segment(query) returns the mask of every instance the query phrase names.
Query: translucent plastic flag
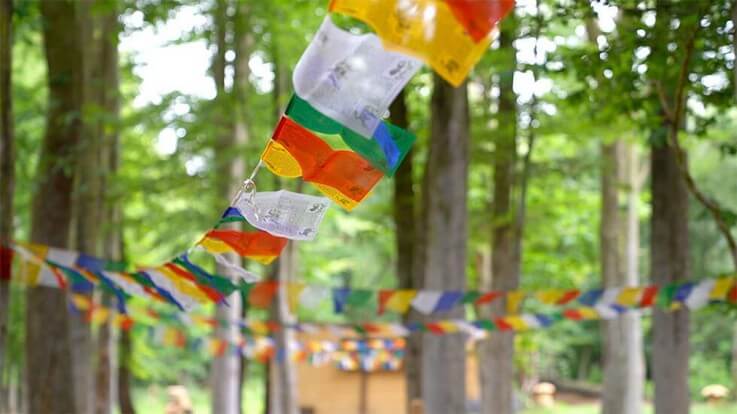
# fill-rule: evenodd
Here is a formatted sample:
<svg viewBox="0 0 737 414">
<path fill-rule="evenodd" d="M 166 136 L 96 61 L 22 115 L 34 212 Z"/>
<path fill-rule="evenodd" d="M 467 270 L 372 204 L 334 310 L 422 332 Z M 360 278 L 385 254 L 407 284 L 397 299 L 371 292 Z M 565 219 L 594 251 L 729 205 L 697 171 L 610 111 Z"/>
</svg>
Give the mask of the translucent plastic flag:
<svg viewBox="0 0 737 414">
<path fill-rule="evenodd" d="M 515 0 L 444 0 L 448 5 L 458 21 L 468 32 L 475 42 L 480 42 L 484 40 L 494 28 L 501 19 L 514 8 Z"/>
<path fill-rule="evenodd" d="M 330 140 L 330 146 L 345 146 L 357 153 L 388 176 L 393 176 L 396 170 L 411 148 L 416 139 L 414 135 L 403 129 L 385 121 L 381 121 L 371 137 L 373 139 L 368 139 L 319 111 L 308 102 L 296 95 L 293 95 L 287 107 L 285 112 L 288 117 L 310 131 L 323 135 L 324 139 L 329 140 L 329 135 L 338 136 L 340 140 Z"/>
<path fill-rule="evenodd" d="M 421 66 L 419 61 L 406 55 L 385 50 L 379 38 L 372 34 L 356 35 L 336 27 L 328 14 L 324 20 L 320 28 L 298 62 L 293 73 L 293 82 L 296 93 L 323 113 L 365 137 L 371 137 L 396 96 Z"/>
<path fill-rule="evenodd" d="M 426 62 L 441 76 L 455 86 L 459 86 L 489 46 L 490 35 L 477 42 L 469 35 L 466 29 L 458 20 L 447 3 L 437 0 L 331 0 L 329 11 L 350 16 L 362 21 L 372 27 L 387 48 L 396 50 L 416 56 Z"/>
<path fill-rule="evenodd" d="M 381 178 L 383 174 L 360 156 L 352 151 L 344 150 L 335 150 L 322 139 L 283 115 L 261 158 L 267 168 L 277 175 L 285 177 L 301 177 L 305 180 L 312 183 L 329 198 L 350 211 L 362 201 Z"/>
<path fill-rule="evenodd" d="M 297 193 L 283 190 L 275 192 L 261 192 L 255 193 L 252 198 L 249 194 L 243 194 L 235 201 L 235 206 L 252 226 L 276 236 L 294 240 L 313 240 L 320 224 L 330 204 L 328 198 Z"/>
</svg>

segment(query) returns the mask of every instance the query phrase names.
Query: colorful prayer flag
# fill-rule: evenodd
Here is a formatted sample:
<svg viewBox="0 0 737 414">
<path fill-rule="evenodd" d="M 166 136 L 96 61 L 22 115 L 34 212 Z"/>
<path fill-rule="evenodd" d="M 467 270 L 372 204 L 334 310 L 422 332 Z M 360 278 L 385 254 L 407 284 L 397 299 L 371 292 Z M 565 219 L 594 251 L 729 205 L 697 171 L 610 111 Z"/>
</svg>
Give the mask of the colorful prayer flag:
<svg viewBox="0 0 737 414">
<path fill-rule="evenodd" d="M 411 133 L 386 121 L 381 121 L 371 137 L 365 137 L 320 112 L 306 101 L 295 94 L 290 100 L 285 112 L 288 117 L 305 128 L 320 135 L 336 148 L 346 146 L 360 155 L 387 176 L 393 176 L 399 166 L 417 138 Z M 341 142 L 337 139 L 331 139 L 333 135 L 338 136 Z"/>
<path fill-rule="evenodd" d="M 287 242 L 287 239 L 275 236 L 263 231 L 251 231 L 247 232 L 235 230 L 220 230 L 216 229 L 210 231 L 200 240 L 199 245 L 212 254 L 235 253 L 242 257 L 248 258 L 264 264 L 268 264 L 278 257 Z"/>
<path fill-rule="evenodd" d="M 447 3 L 437 0 L 332 0 L 329 6 L 331 12 L 344 14 L 362 21 L 370 26 L 384 43 L 385 47 L 415 56 L 426 62 L 441 76 L 456 87 L 462 83 L 478 60 L 489 47 L 490 35 L 477 42 L 468 34 L 466 28 L 460 23 Z"/>
<path fill-rule="evenodd" d="M 330 204 L 327 198 L 281 190 L 276 192 L 258 192 L 254 194 L 241 194 L 234 203 L 238 210 L 252 226 L 276 236 L 294 240 L 313 240 L 317 233 L 318 228 Z"/>
<path fill-rule="evenodd" d="M 283 116 L 261 158 L 265 164 L 274 174 L 284 177 L 301 177 L 305 180 L 312 183 L 329 198 L 348 210 L 352 209 L 362 201 L 384 175 L 359 155 L 351 151 L 333 149 L 323 140 L 287 117 Z"/>
<path fill-rule="evenodd" d="M 328 14 L 292 72 L 295 93 L 323 113 L 363 136 L 372 137 L 393 100 L 420 67 L 421 63 L 415 59 L 406 55 L 385 50 L 379 38 L 372 34 L 357 35 L 336 27 Z M 392 145 L 392 141 L 380 144 Z"/>
<path fill-rule="evenodd" d="M 484 40 L 494 28 L 501 19 L 514 8 L 515 0 L 444 0 L 448 5 L 458 21 L 468 32 L 472 39 L 476 42 L 480 42 Z"/>
</svg>

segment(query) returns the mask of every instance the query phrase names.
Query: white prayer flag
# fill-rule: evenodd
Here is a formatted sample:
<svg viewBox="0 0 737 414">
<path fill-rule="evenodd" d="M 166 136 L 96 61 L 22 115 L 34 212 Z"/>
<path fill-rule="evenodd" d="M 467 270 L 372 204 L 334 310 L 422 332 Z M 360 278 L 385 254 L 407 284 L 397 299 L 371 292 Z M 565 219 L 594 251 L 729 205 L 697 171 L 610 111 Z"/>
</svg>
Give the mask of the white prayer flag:
<svg viewBox="0 0 737 414">
<path fill-rule="evenodd" d="M 372 136 L 396 96 L 421 66 L 421 62 L 407 55 L 385 50 L 377 36 L 372 34 L 356 35 L 341 29 L 334 25 L 330 16 L 326 16 L 320 28 L 298 62 L 293 73 L 293 81 L 296 94 L 321 112 L 367 138 Z"/>
<path fill-rule="evenodd" d="M 318 228 L 331 202 L 326 198 L 281 190 L 274 192 L 258 192 L 254 195 L 244 194 L 237 198 L 235 206 L 251 225 L 276 236 L 282 237 L 294 240 L 313 240 L 317 233 Z"/>
<path fill-rule="evenodd" d="M 438 302 L 443 294 L 443 292 L 439 291 L 434 291 L 420 290 L 412 301 L 412 307 L 424 314 L 430 314 L 436 307 Z"/>
<path fill-rule="evenodd" d="M 594 307 L 599 314 L 601 319 L 606 320 L 610 320 L 619 316 L 619 312 L 612 306 L 616 304 L 616 301 L 622 290 L 622 288 L 608 288 L 604 290 L 604 291 L 599 300 Z"/>
<path fill-rule="evenodd" d="M 693 287 L 689 295 L 685 300 L 685 303 L 689 309 L 694 310 L 698 309 L 706 305 L 709 301 L 711 292 L 715 284 L 715 279 L 707 279 L 701 281 Z"/>
</svg>

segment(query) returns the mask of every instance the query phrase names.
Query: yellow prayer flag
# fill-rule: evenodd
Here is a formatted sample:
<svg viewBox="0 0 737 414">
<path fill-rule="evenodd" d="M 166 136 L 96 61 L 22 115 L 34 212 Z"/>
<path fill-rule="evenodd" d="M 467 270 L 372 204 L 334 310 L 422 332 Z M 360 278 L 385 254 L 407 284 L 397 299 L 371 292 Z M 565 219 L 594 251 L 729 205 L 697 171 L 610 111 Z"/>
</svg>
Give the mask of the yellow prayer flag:
<svg viewBox="0 0 737 414">
<path fill-rule="evenodd" d="M 582 319 L 591 320 L 595 320 L 600 318 L 600 316 L 598 312 L 595 308 L 589 307 L 582 307 L 577 309 L 581 315 Z"/>
<path fill-rule="evenodd" d="M 402 314 L 406 313 L 412 301 L 417 294 L 416 290 L 397 290 L 391 297 L 387 302 L 385 306 L 387 309 L 397 313 Z"/>
<path fill-rule="evenodd" d="M 536 299 L 540 302 L 544 304 L 551 305 L 555 304 L 563 297 L 564 291 L 557 289 L 553 289 L 549 290 L 546 290 L 538 292 L 535 295 Z"/>
<path fill-rule="evenodd" d="M 93 309 L 90 318 L 91 323 L 94 325 L 99 325 L 107 321 L 110 315 L 110 310 L 106 308 L 97 306 Z"/>
<path fill-rule="evenodd" d="M 265 322 L 259 321 L 253 320 L 255 321 L 249 321 L 248 323 L 248 327 L 254 334 L 261 335 L 268 335 L 269 333 L 269 328 L 267 324 Z"/>
<path fill-rule="evenodd" d="M 511 291 L 507 293 L 507 314 L 514 314 L 518 313 L 522 302 L 525 297 L 525 292 L 518 290 L 514 290 L 516 291 Z"/>
<path fill-rule="evenodd" d="M 306 286 L 302 283 L 298 283 L 289 283 L 287 286 L 287 294 L 288 304 L 291 312 L 294 313 L 297 309 L 299 305 L 300 301 L 300 297 Z"/>
<path fill-rule="evenodd" d="M 617 304 L 625 306 L 634 306 L 639 304 L 643 289 L 642 287 L 626 287 L 622 289 L 617 297 L 616 302 Z"/>
<path fill-rule="evenodd" d="M 34 286 L 38 285 L 40 272 L 42 267 L 40 263 L 28 260 L 23 262 L 24 270 L 24 282 L 30 286 Z M 30 244 L 23 244 L 23 247 L 41 260 L 45 258 L 48 252 L 48 246 L 28 243 Z"/>
<path fill-rule="evenodd" d="M 332 0 L 329 7 L 330 12 L 344 14 L 362 21 L 372 27 L 386 48 L 413 55 L 427 63 L 441 76 L 456 87 L 460 85 L 483 54 L 489 47 L 491 35 L 476 43 L 457 20 L 444 0 Z"/>
<path fill-rule="evenodd" d="M 504 318 L 503 319 L 508 325 L 512 326 L 515 331 L 523 331 L 528 329 L 529 327 L 527 323 L 522 316 L 515 315 L 511 315 Z"/>
<path fill-rule="evenodd" d="M 89 310 L 92 306 L 91 298 L 89 296 L 81 294 L 72 294 L 70 299 L 75 307 L 79 310 L 85 311 Z"/>
<path fill-rule="evenodd" d="M 451 321 L 441 321 L 436 324 L 438 325 L 442 328 L 443 332 L 448 333 L 455 333 L 459 331 L 458 327 L 455 322 Z"/>
<path fill-rule="evenodd" d="M 210 302 L 209 297 L 201 290 L 191 282 L 181 277 L 165 266 L 157 267 L 156 269 L 171 281 L 179 292 L 194 299 L 200 303 L 206 303 Z"/>
<path fill-rule="evenodd" d="M 710 300 L 725 300 L 729 292 L 735 281 L 735 279 L 731 277 L 725 277 L 723 278 L 719 278 L 715 280 L 715 283 L 709 297 Z"/>
</svg>

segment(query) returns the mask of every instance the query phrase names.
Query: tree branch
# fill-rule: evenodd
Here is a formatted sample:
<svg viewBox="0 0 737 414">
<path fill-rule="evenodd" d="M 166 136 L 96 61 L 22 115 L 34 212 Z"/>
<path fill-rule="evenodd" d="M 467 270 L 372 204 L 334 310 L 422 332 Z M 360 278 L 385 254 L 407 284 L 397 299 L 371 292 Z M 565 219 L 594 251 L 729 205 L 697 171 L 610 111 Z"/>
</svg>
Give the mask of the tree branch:
<svg viewBox="0 0 737 414">
<path fill-rule="evenodd" d="M 674 118 L 670 125 L 669 142 L 675 152 L 676 160 L 680 171 L 690 192 L 709 212 L 715 221 L 719 230 L 725 237 L 735 269 L 737 269 L 737 241 L 733 235 L 729 226 L 722 214 L 722 209 L 718 202 L 710 198 L 699 188 L 689 170 L 685 152 L 680 145 L 678 134 L 682 118 L 684 116 L 685 96 L 689 66 L 694 53 L 695 41 L 700 27 L 698 21 L 686 45 L 685 56 L 681 66 L 677 85 Z"/>
</svg>

